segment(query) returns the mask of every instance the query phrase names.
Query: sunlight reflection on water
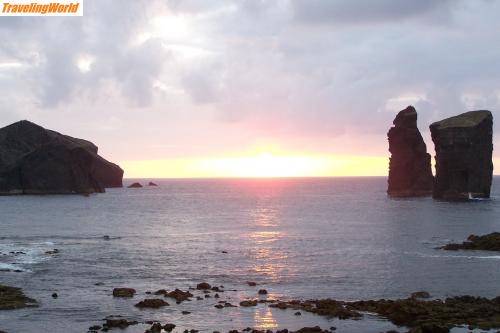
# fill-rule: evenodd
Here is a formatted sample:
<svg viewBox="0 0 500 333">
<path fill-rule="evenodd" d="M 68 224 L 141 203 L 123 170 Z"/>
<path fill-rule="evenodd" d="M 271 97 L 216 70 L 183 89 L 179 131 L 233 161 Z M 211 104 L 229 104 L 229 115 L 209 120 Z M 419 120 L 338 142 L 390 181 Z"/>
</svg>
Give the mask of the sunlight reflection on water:
<svg viewBox="0 0 500 333">
<path fill-rule="evenodd" d="M 257 329 L 273 329 L 278 327 L 278 325 L 276 321 L 273 316 L 272 312 L 270 308 L 266 306 L 265 308 L 261 308 L 257 307 L 256 306 L 254 315 L 255 327 Z"/>
</svg>

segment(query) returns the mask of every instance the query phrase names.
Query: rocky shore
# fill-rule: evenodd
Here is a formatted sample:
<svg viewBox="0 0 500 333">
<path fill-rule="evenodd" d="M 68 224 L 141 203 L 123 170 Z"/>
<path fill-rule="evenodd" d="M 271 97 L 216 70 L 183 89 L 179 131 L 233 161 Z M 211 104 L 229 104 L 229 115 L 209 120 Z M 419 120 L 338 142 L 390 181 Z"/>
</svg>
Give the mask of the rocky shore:
<svg viewBox="0 0 500 333">
<path fill-rule="evenodd" d="M 416 333 L 445 333 L 456 327 L 466 327 L 470 330 L 475 329 L 500 329 L 500 297 L 490 299 L 482 297 L 464 296 L 450 297 L 443 299 L 434 299 L 425 291 L 414 292 L 409 298 L 392 300 L 388 299 L 352 301 L 346 301 L 331 299 L 297 300 L 290 300 L 268 299 L 267 294 L 256 292 L 256 298 L 244 300 L 239 303 L 240 307 L 251 307 L 260 304 L 279 310 L 291 310 L 290 315 L 299 316 L 306 312 L 331 319 L 348 320 L 356 320 L 363 319 L 367 313 L 376 314 L 401 328 L 401 332 Z M 170 291 L 162 288 L 155 292 L 147 291 L 145 299 L 141 297 L 134 288 L 126 288 L 122 287 L 113 289 L 111 297 L 129 298 L 132 306 L 158 311 L 165 306 L 176 306 L 164 299 L 173 299 L 177 305 L 185 301 L 200 300 L 211 298 L 223 298 L 226 291 L 223 286 L 212 287 L 209 283 L 204 282 L 185 291 L 178 289 Z M 93 325 L 88 328 L 88 333 L 106 332 L 116 329 L 125 329 L 130 326 L 140 325 L 146 328 L 145 333 L 153 333 L 172 332 L 177 326 L 186 327 L 181 323 L 162 323 L 158 321 L 141 321 L 123 316 L 112 315 Z M 0 310 L 9 310 L 32 306 L 36 306 L 36 301 L 25 296 L 19 288 L 0 286 Z M 232 330 L 227 333 L 330 333 L 339 330 L 335 327 L 323 328 L 319 326 L 311 326 L 296 330 L 283 329 L 274 331 L 248 327 L 240 330 Z M 225 300 L 218 301 L 216 307 L 220 309 L 238 306 L 229 303 L 230 296 Z M 198 333 L 196 329 L 185 329 L 177 332 L 190 333 Z M 224 310 L 218 314 L 224 317 Z M 183 314 L 191 313 L 183 310 Z M 155 298 L 147 297 L 154 294 Z M 393 333 L 398 331 L 387 331 Z"/>
<path fill-rule="evenodd" d="M 37 302 L 34 300 L 25 296 L 21 289 L 7 286 L 0 285 L 0 310 L 11 310 L 37 306 Z"/>
<path fill-rule="evenodd" d="M 470 235 L 467 239 L 468 240 L 461 243 L 454 243 L 446 244 L 438 249 L 457 251 L 455 250 L 473 250 L 496 251 L 500 251 L 500 232 L 494 232 L 489 234 L 481 236 L 474 235 Z"/>
</svg>

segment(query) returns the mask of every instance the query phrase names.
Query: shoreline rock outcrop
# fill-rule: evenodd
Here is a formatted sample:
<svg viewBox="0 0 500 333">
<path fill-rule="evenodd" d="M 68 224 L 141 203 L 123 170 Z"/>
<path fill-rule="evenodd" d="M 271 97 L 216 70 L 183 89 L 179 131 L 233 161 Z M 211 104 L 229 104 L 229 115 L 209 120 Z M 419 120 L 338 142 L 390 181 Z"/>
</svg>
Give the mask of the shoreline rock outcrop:
<svg viewBox="0 0 500 333">
<path fill-rule="evenodd" d="M 34 300 L 25 296 L 21 289 L 7 286 L 0 285 L 0 310 L 8 310 L 19 309 L 27 307 L 33 307 L 37 306 L 37 302 Z"/>
<path fill-rule="evenodd" d="M 98 155 L 98 148 L 91 142 L 61 134 L 44 128 L 29 121 L 23 120 L 0 129 L 0 195 L 31 194 L 70 194 L 77 193 L 84 194 L 104 192 L 106 187 L 122 187 L 123 171 L 119 166 L 108 161 Z"/>
<path fill-rule="evenodd" d="M 472 250 L 495 251 L 500 251 L 500 232 L 494 232 L 489 234 L 481 236 L 474 235 L 470 235 L 467 239 L 468 240 L 461 243 L 450 243 L 438 248 L 439 249 L 455 251 L 458 250 Z"/>
<path fill-rule="evenodd" d="M 435 145 L 436 174 L 433 195 L 435 199 L 454 200 L 461 200 L 475 198 L 489 198 L 493 172 L 492 153 L 493 149 L 492 136 L 492 128 L 493 118 L 490 111 L 482 110 L 468 112 L 436 122 L 430 125 L 432 139 Z"/>
<path fill-rule="evenodd" d="M 434 180 L 431 167 L 431 156 L 427 152 L 425 143 L 417 126 L 417 112 L 413 106 L 408 106 L 407 108 L 399 112 L 393 122 L 394 126 L 388 131 L 389 150 L 391 154 L 389 166 L 388 188 L 387 192 L 389 196 L 399 197 L 423 196 L 432 194 Z"/>
</svg>

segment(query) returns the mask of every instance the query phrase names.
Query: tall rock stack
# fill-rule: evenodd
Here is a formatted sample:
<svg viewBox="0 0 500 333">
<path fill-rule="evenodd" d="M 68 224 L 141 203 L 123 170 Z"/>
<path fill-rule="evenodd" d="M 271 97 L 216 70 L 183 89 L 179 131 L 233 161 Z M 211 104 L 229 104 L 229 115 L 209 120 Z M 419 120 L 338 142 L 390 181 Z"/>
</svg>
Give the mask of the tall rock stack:
<svg viewBox="0 0 500 333">
<path fill-rule="evenodd" d="M 434 199 L 456 200 L 472 198 L 489 198 L 493 170 L 492 157 L 493 146 L 492 139 L 492 128 L 493 118 L 490 111 L 471 111 L 433 123 L 430 127 L 432 138 L 435 145 L 436 155 L 436 176 L 433 194 Z"/>
<path fill-rule="evenodd" d="M 391 156 L 389 166 L 388 195 L 396 197 L 424 196 L 432 194 L 433 185 L 434 181 L 431 166 L 431 156 L 427 153 L 425 143 L 417 127 L 417 112 L 413 106 L 408 106 L 407 108 L 399 112 L 393 122 L 394 126 L 388 132 L 389 149 Z"/>
</svg>

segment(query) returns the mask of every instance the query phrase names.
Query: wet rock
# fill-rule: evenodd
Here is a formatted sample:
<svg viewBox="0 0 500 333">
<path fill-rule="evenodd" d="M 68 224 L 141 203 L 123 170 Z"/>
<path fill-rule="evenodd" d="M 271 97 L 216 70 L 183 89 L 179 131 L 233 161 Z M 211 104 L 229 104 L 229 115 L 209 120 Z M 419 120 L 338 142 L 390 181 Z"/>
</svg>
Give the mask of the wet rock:
<svg viewBox="0 0 500 333">
<path fill-rule="evenodd" d="M 10 310 L 37 306 L 36 301 L 30 298 L 26 297 L 20 288 L 17 288 L 0 285 L 0 310 Z"/>
<path fill-rule="evenodd" d="M 220 287 L 215 286 L 210 289 L 213 291 L 218 292 L 222 291 L 218 288 Z"/>
<path fill-rule="evenodd" d="M 214 298 L 220 298 L 219 294 L 217 292 L 214 296 Z"/>
<path fill-rule="evenodd" d="M 52 255 L 59 254 L 60 252 L 61 251 L 57 249 L 53 249 L 53 250 L 46 251 L 45 254 Z"/>
<path fill-rule="evenodd" d="M 326 333 L 330 332 L 326 330 L 322 330 L 319 326 L 316 326 L 312 327 L 304 327 L 296 331 L 292 332 L 293 333 Z"/>
<path fill-rule="evenodd" d="M 113 296 L 116 297 L 132 297 L 135 295 L 136 291 L 135 289 L 131 288 L 114 288 L 113 291 Z"/>
<path fill-rule="evenodd" d="M 493 119 L 491 111 L 473 111 L 465 113 L 433 123 L 430 127 L 432 139 L 435 145 L 436 175 L 433 197 L 438 199 L 451 200 L 460 200 L 472 198 L 489 198 L 493 172 L 492 153 L 493 149 L 492 136 L 492 129 Z"/>
<path fill-rule="evenodd" d="M 102 329 L 102 326 L 98 325 L 94 325 L 94 326 L 89 327 L 89 330 L 93 331 L 97 331 Z"/>
<path fill-rule="evenodd" d="M 201 290 L 207 290 L 211 289 L 211 285 L 205 282 L 202 282 L 197 285 L 196 289 Z"/>
<path fill-rule="evenodd" d="M 153 323 L 151 327 L 147 330 L 146 329 L 145 333 L 161 333 L 162 329 L 162 327 L 160 323 Z"/>
<path fill-rule="evenodd" d="M 184 301 L 189 300 L 190 297 L 193 297 L 193 294 L 188 291 L 183 291 L 179 289 L 174 289 L 176 290 L 163 294 L 167 297 L 173 298 L 179 303 Z"/>
<path fill-rule="evenodd" d="M 184 311 L 180 312 L 184 315 L 187 315 L 191 313 L 192 312 L 187 311 Z"/>
<path fill-rule="evenodd" d="M 263 289 L 260 289 L 258 292 L 259 295 L 267 295 L 268 294 L 267 290 Z"/>
<path fill-rule="evenodd" d="M 217 304 L 213 306 L 218 309 L 223 309 L 224 307 L 225 306 L 221 304 Z"/>
<path fill-rule="evenodd" d="M 0 193 L 5 195 L 14 194 L 67 194 L 78 193 L 83 194 L 103 192 L 106 187 L 122 187 L 123 170 L 118 166 L 106 160 L 98 155 L 98 149 L 92 142 L 67 136 L 44 128 L 28 121 L 23 120 L 0 129 Z"/>
<path fill-rule="evenodd" d="M 146 299 L 134 305 L 137 307 L 140 308 L 158 308 L 166 306 L 169 306 L 169 304 L 163 300 L 161 299 Z"/>
<path fill-rule="evenodd" d="M 53 299 L 58 298 L 58 294 L 57 293 L 53 293 L 51 296 L 53 297 L 51 298 L 55 298 Z"/>
<path fill-rule="evenodd" d="M 163 326 L 163 330 L 165 330 L 167 332 L 171 332 L 176 326 L 176 325 L 169 323 L 168 323 Z"/>
<path fill-rule="evenodd" d="M 257 286 L 257 283 L 252 281 L 249 281 L 247 282 L 248 286 L 253 286 L 251 287 Z"/>
<path fill-rule="evenodd" d="M 159 186 L 157 184 L 153 182 L 149 182 L 148 185 L 149 186 L 154 186 L 152 187 L 157 186 Z"/>
<path fill-rule="evenodd" d="M 500 232 L 495 232 L 482 236 L 470 235 L 465 242 L 459 244 L 455 243 L 448 244 L 441 247 L 438 249 L 451 250 L 473 250 L 496 251 L 500 251 Z"/>
<path fill-rule="evenodd" d="M 103 238 L 103 240 L 109 241 L 110 240 L 110 236 L 108 235 L 104 235 Z"/>
<path fill-rule="evenodd" d="M 422 196 L 432 194 L 433 184 L 434 181 L 431 166 L 431 156 L 427 152 L 425 143 L 417 126 L 417 113 L 414 107 L 408 106 L 407 108 L 399 112 L 393 122 L 394 126 L 388 131 L 389 150 L 391 154 L 389 165 L 389 169 L 388 188 L 387 192 L 389 196 L 398 197 Z"/>
<path fill-rule="evenodd" d="M 198 296 L 195 298 L 198 300 L 202 300 L 205 298 Z"/>
<path fill-rule="evenodd" d="M 129 321 L 125 319 L 117 318 L 108 318 L 103 325 L 103 330 L 109 330 L 107 329 L 117 328 L 124 329 L 128 327 L 129 326 L 136 325 L 139 323 L 136 321 Z"/>
<path fill-rule="evenodd" d="M 424 291 L 419 291 L 411 294 L 411 298 L 415 298 L 426 299 L 431 298 L 431 296 L 428 292 Z"/>
<path fill-rule="evenodd" d="M 395 300 L 361 301 L 355 302 L 347 302 L 345 306 L 351 310 L 373 312 L 385 317 L 398 326 L 405 326 L 413 328 L 412 333 L 422 332 L 447 332 L 453 327 L 464 325 L 468 325 L 473 328 L 488 329 L 500 327 L 500 297 L 489 299 L 480 297 L 466 296 L 461 296 L 457 297 L 451 297 L 444 300 L 421 300 L 412 298 Z"/>
<path fill-rule="evenodd" d="M 302 313 L 298 311 L 299 312 L 295 312 L 294 315 L 297 316 L 303 315 L 302 314 Z"/>
<path fill-rule="evenodd" d="M 132 184 L 127 187 L 129 188 L 140 188 L 144 187 L 140 184 L 141 183 L 136 182 L 132 183 Z"/>
<path fill-rule="evenodd" d="M 248 307 L 255 306 L 259 303 L 258 302 L 257 300 L 245 300 L 241 302 L 240 301 L 240 306 L 244 307 Z"/>
<path fill-rule="evenodd" d="M 102 286 L 105 284 L 102 282 L 98 282 L 93 284 L 96 286 Z"/>
</svg>

